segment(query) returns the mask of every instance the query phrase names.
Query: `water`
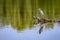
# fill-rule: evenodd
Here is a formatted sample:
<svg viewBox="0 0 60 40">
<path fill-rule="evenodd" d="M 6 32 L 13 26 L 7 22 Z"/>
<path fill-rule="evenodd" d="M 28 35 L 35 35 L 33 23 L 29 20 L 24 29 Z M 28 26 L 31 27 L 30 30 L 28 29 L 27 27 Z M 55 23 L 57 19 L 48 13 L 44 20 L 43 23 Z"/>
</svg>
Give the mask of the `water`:
<svg viewBox="0 0 60 40">
<path fill-rule="evenodd" d="M 58 19 L 56 20 L 60 19 L 60 0 L 0 0 L 0 40 L 60 40 L 60 23 L 48 23 L 41 25 L 35 25 L 35 26 L 32 24 L 37 23 L 37 20 L 34 20 L 33 17 L 34 16 L 38 17 L 43 18 L 54 20 Z M 38 9 L 41 8 L 44 13 L 44 15 L 39 14 L 39 13 Z"/>
<path fill-rule="evenodd" d="M 43 32 L 42 30 L 41 34 L 39 34 L 39 30 L 41 26 L 37 25 L 33 27 L 35 28 L 29 29 L 28 28 L 23 31 L 17 31 L 17 30 L 12 28 L 11 25 L 4 26 L 6 27 L 1 29 L 0 30 L 0 40 L 60 40 L 60 26 L 58 26 L 58 23 L 55 23 L 53 29 L 49 28 L 50 29 L 46 29 L 45 24 L 43 27 Z"/>
</svg>

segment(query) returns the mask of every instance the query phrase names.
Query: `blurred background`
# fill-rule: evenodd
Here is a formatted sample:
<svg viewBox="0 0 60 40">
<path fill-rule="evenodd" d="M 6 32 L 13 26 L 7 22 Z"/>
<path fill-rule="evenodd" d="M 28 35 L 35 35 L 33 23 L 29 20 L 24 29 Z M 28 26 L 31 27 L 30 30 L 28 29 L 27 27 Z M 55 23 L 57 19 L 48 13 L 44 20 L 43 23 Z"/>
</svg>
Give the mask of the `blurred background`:
<svg viewBox="0 0 60 40">
<path fill-rule="evenodd" d="M 4 28 L 4 26 L 6 26 L 6 25 L 11 25 L 12 28 L 17 29 L 19 31 L 26 29 L 27 27 L 30 28 L 30 29 L 33 28 L 33 22 L 36 22 L 33 18 L 33 16 L 39 16 L 40 18 L 44 17 L 44 18 L 53 19 L 55 20 L 55 19 L 60 19 L 60 0 L 0 0 L 0 28 Z M 43 10 L 44 13 L 44 16 L 42 16 L 40 15 L 38 9 L 41 8 Z M 49 24 L 46 26 L 47 29 L 47 26 L 50 26 L 52 29 L 54 25 L 53 25 L 53 23 L 52 24 Z M 59 24 L 60 25 L 60 24 Z M 48 28 L 49 28 L 49 27 Z"/>
</svg>

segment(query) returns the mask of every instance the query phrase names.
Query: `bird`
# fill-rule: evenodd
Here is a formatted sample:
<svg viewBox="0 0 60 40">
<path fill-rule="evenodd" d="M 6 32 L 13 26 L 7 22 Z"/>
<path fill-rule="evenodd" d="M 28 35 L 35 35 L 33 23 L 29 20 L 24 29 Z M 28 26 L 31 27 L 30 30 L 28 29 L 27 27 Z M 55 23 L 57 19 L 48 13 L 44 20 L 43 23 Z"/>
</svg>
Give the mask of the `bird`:
<svg viewBox="0 0 60 40">
<path fill-rule="evenodd" d="M 43 16 L 44 16 L 44 13 L 42 9 L 40 7 L 38 10 L 40 15 Z M 39 17 L 33 16 L 34 19 L 41 19 Z"/>
<path fill-rule="evenodd" d="M 40 15 L 41 15 L 42 18 L 34 16 L 33 17 L 33 18 L 38 20 L 38 23 L 42 21 L 44 21 L 44 13 L 42 9 L 40 7 L 38 10 Z"/>
<path fill-rule="evenodd" d="M 44 16 L 44 13 L 42 9 L 41 8 L 37 9 L 39 10 L 39 14 L 42 16 Z"/>
</svg>

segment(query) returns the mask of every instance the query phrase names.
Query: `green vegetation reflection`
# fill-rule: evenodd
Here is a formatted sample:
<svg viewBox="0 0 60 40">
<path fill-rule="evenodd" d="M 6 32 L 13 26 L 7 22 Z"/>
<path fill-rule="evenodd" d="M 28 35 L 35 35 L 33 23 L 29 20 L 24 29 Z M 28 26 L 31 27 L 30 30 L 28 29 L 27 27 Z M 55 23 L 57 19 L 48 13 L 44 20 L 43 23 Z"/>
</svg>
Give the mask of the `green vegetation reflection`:
<svg viewBox="0 0 60 40">
<path fill-rule="evenodd" d="M 48 18 L 48 19 L 57 19 L 60 18 L 60 5 L 59 4 L 60 4 L 60 0 L 0 0 L 0 22 L 4 27 L 5 25 L 9 25 L 9 22 L 11 24 L 12 28 L 14 28 L 20 31 L 26 29 L 28 26 L 30 29 L 33 28 L 33 24 L 36 21 L 33 19 L 33 16 L 39 16 L 41 18 L 43 17 L 39 14 L 38 9 L 41 8 L 44 11 L 44 16 L 43 16 L 44 18 Z M 53 24 L 51 24 L 51 28 L 53 28 Z M 48 25 L 49 27 L 48 28 L 50 27 L 49 25 L 50 25 L 50 24 Z M 47 27 L 46 27 L 47 28 Z"/>
</svg>

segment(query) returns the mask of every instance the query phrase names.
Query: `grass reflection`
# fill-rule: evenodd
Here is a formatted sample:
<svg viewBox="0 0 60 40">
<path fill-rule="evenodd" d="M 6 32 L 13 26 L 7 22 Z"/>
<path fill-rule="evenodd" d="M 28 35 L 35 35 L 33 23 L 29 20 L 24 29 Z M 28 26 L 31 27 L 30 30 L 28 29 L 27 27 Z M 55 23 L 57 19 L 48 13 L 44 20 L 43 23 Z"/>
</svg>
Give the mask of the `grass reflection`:
<svg viewBox="0 0 60 40">
<path fill-rule="evenodd" d="M 47 29 L 52 28 L 53 30 L 54 24 L 55 23 L 47 23 L 46 26 Z"/>
<path fill-rule="evenodd" d="M 36 22 L 37 24 L 37 20 L 35 20 L 34 21 L 33 16 L 37 16 L 38 18 L 38 15 L 41 19 L 43 17 L 47 19 L 47 18 L 50 19 L 54 19 L 54 20 L 59 18 L 60 20 L 60 11 L 59 13 L 60 9 L 60 5 L 58 4 L 60 4 L 60 0 L 56 1 L 58 0 L 8 0 L 10 1 L 6 0 L 0 0 L 1 4 L 0 2 L 0 18 L 1 16 L 0 20 L 1 20 L 3 21 L 0 21 L 1 24 L 2 22 L 2 26 L 11 24 L 12 28 L 17 29 L 19 31 L 26 29 L 27 27 L 31 29 L 31 27 L 32 29 L 34 24 L 32 23 Z M 44 12 L 44 16 L 41 16 L 38 11 L 39 7 L 40 9 L 41 7 Z M 53 28 L 54 24 L 53 26 L 53 22 L 52 24 L 48 24 L 47 23 L 46 28 Z M 2 18 L 3 19 L 1 19 L 1 18 Z"/>
</svg>

